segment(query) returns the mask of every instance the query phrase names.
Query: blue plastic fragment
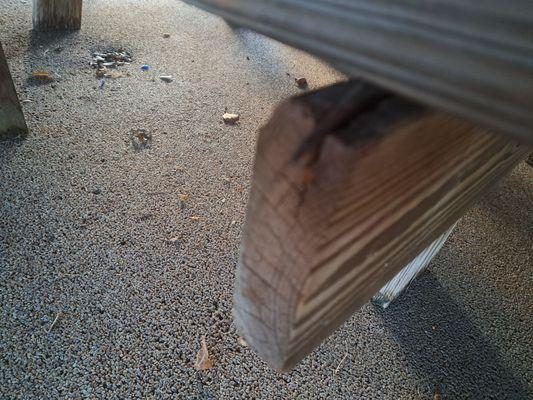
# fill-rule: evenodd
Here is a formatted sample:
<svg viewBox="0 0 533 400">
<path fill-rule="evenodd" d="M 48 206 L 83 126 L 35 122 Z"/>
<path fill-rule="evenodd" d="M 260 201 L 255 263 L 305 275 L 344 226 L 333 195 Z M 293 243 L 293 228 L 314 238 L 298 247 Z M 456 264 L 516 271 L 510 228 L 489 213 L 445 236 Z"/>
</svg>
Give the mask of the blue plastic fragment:
<svg viewBox="0 0 533 400">
<path fill-rule="evenodd" d="M 142 65 L 141 68 L 143 71 L 148 71 L 150 68 L 150 66 L 148 65 Z"/>
</svg>

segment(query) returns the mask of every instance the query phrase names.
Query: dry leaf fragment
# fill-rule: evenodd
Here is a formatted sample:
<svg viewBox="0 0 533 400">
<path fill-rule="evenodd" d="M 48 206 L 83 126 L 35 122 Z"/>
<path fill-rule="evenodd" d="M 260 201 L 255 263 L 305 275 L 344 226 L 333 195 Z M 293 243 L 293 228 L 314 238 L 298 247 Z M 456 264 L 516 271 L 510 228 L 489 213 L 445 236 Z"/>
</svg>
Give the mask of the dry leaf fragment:
<svg viewBox="0 0 533 400">
<path fill-rule="evenodd" d="M 197 221 L 201 219 L 201 217 L 199 216 L 191 216 L 190 219 L 193 220 Z"/>
<path fill-rule="evenodd" d="M 152 135 L 145 129 L 132 129 L 130 135 L 130 139 L 135 150 L 139 151 L 146 148 L 150 147 L 152 142 Z"/>
<path fill-rule="evenodd" d="M 205 337 L 203 337 L 201 343 L 201 347 L 196 356 L 195 367 L 197 370 L 202 371 L 210 369 L 213 365 L 213 361 L 209 358 L 209 353 L 207 347 L 206 340 L 205 342 Z"/>
<path fill-rule="evenodd" d="M 228 113 L 224 113 L 222 119 L 223 117 L 223 121 L 227 124 L 234 124 L 238 122 L 240 117 L 238 114 Z"/>
<path fill-rule="evenodd" d="M 295 78 L 295 81 L 298 87 L 301 88 L 306 88 L 308 85 L 306 78 L 302 77 L 298 78 Z"/>
<path fill-rule="evenodd" d="M 32 71 L 32 76 L 36 79 L 44 81 L 51 81 L 54 79 L 50 73 L 45 71 L 34 71 L 33 73 Z"/>
<path fill-rule="evenodd" d="M 104 77 L 114 79 L 130 76 L 130 74 L 114 70 L 110 70 L 104 74 Z"/>
<path fill-rule="evenodd" d="M 440 386 L 438 384 L 435 388 L 433 399 L 434 400 L 440 400 L 442 399 L 441 394 Z"/>
<path fill-rule="evenodd" d="M 186 194 L 179 194 L 178 197 L 180 205 L 181 210 L 183 210 L 185 207 L 186 202 L 189 198 L 190 196 Z"/>
</svg>

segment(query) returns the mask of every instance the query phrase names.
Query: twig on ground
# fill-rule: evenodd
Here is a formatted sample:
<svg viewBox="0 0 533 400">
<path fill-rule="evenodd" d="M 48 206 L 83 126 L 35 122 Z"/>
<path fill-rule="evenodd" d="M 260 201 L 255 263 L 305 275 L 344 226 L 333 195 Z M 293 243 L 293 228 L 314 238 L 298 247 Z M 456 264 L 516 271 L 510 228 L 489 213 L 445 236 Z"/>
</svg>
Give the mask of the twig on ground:
<svg viewBox="0 0 533 400">
<path fill-rule="evenodd" d="M 347 357 L 348 355 L 348 353 L 346 352 L 343 357 L 334 371 L 334 375 L 336 375 L 340 369 L 340 368 Z"/>
<path fill-rule="evenodd" d="M 49 334 L 55 326 L 57 323 L 61 314 L 61 313 L 58 312 L 56 315 L 56 316 L 54 320 L 50 326 L 47 332 L 47 334 Z"/>
</svg>

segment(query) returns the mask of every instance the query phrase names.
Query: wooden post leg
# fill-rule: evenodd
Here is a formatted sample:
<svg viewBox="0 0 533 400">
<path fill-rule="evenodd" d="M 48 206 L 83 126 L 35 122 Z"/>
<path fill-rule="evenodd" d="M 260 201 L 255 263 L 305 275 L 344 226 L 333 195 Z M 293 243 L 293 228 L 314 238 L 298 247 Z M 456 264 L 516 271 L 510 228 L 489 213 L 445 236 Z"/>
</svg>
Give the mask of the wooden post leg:
<svg viewBox="0 0 533 400">
<path fill-rule="evenodd" d="M 0 43 L 0 141 L 27 135 L 27 128 L 24 117 L 15 89 L 3 50 Z"/>
<path fill-rule="evenodd" d="M 377 294 L 372 297 L 372 302 L 384 309 L 388 307 L 406 288 L 430 263 L 440 250 L 457 224 L 453 224 L 450 228 L 427 247 L 395 276 L 392 280 L 388 282 L 385 286 L 381 288 Z"/>
<path fill-rule="evenodd" d="M 81 28 L 82 5 L 82 0 L 34 0 L 33 7 L 33 28 L 38 31 L 69 30 L 77 30 Z"/>
<path fill-rule="evenodd" d="M 273 116 L 260 133 L 240 260 L 237 272 L 234 308 L 235 322 L 250 345 L 273 367 L 282 370 L 290 369 L 399 272 L 407 264 L 455 223 L 475 199 L 527 155 L 528 149 L 501 136 L 489 133 L 469 123 L 446 114 L 425 108 L 360 81 L 350 81 L 290 99 L 278 107 Z"/>
</svg>

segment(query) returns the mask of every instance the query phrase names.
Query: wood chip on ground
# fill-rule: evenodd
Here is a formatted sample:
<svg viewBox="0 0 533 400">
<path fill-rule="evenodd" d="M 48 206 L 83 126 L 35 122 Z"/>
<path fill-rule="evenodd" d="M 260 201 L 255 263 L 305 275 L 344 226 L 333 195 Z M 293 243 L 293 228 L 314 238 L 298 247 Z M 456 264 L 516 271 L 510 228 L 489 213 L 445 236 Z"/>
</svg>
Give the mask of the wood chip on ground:
<svg viewBox="0 0 533 400">
<path fill-rule="evenodd" d="M 205 337 L 203 337 L 201 343 L 201 347 L 196 356 L 195 367 L 197 370 L 202 371 L 210 369 L 213 365 L 213 361 L 210 359 Z"/>
</svg>

